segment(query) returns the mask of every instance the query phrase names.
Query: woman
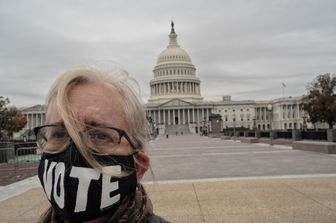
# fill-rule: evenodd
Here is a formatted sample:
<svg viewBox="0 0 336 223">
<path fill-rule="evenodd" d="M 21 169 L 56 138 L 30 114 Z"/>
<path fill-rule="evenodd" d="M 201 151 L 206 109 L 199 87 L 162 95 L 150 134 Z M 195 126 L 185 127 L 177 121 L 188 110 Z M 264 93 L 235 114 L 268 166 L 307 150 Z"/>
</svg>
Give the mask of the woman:
<svg viewBox="0 0 336 223">
<path fill-rule="evenodd" d="M 38 175 L 51 206 L 40 218 L 40 222 L 92 222 L 166 222 L 165 220 L 153 214 L 151 202 L 140 182 L 149 167 L 150 160 L 145 151 L 147 136 L 146 122 L 143 105 L 131 86 L 132 79 L 124 71 L 119 71 L 112 74 L 106 74 L 94 67 L 81 67 L 65 73 L 56 80 L 47 97 L 46 125 L 38 127 L 34 129 L 37 139 L 37 143 L 43 153 L 38 171 Z"/>
</svg>

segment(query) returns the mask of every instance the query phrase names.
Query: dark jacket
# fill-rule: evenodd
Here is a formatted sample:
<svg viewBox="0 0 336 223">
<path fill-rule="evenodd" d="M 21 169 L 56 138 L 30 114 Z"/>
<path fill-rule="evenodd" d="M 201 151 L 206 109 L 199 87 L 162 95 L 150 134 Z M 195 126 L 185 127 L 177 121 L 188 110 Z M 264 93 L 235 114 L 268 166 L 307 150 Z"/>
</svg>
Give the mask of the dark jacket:
<svg viewBox="0 0 336 223">
<path fill-rule="evenodd" d="M 154 214 L 152 215 L 148 218 L 148 223 L 169 223 L 169 221 L 167 221 L 164 219 Z"/>
</svg>

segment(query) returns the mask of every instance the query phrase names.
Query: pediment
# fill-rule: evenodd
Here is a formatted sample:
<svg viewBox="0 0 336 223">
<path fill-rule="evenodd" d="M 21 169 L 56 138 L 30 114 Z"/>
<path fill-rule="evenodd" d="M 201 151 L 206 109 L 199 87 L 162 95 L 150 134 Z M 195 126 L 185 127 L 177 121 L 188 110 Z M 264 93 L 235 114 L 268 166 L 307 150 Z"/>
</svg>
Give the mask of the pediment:
<svg viewBox="0 0 336 223">
<path fill-rule="evenodd" d="M 163 103 L 157 107 L 178 107 L 189 106 L 193 106 L 193 104 L 189 102 L 179 99 L 172 99 L 168 101 Z"/>
</svg>

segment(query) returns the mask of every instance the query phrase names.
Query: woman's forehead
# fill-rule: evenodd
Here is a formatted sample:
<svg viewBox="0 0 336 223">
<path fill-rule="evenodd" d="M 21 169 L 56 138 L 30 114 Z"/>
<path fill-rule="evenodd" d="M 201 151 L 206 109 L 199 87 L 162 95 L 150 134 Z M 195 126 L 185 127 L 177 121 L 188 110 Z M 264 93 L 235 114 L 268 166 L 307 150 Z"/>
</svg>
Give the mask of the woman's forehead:
<svg viewBox="0 0 336 223">
<path fill-rule="evenodd" d="M 125 117 L 123 104 L 123 100 L 120 94 L 113 86 L 104 84 L 104 83 L 95 82 L 93 83 L 84 83 L 74 86 L 70 89 L 68 94 L 70 106 L 73 114 L 80 122 L 90 124 L 88 123 L 97 122 L 101 123 L 104 122 L 107 124 L 113 125 L 116 127 L 125 127 Z M 52 109 L 57 112 L 50 112 L 50 122 L 57 121 L 61 118 L 57 110 L 59 110 L 54 107 L 57 103 L 51 103 Z"/>
</svg>

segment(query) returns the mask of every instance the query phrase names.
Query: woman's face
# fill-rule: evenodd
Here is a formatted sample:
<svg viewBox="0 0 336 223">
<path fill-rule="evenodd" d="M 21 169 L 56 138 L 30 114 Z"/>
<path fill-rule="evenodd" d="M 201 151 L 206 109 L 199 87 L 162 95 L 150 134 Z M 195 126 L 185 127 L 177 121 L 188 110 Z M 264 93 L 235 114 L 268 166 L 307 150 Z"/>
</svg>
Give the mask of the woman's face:
<svg viewBox="0 0 336 223">
<path fill-rule="evenodd" d="M 85 125 L 91 125 L 112 127 L 121 129 L 128 133 L 129 131 L 124 112 L 122 98 L 116 89 L 109 85 L 103 83 L 96 82 L 92 83 L 84 83 L 73 87 L 69 92 L 69 98 L 70 106 L 76 119 L 84 125 L 78 127 L 81 131 L 85 130 Z M 120 144 L 116 149 L 111 149 L 107 151 L 100 151 L 112 155 L 129 155 L 133 150 L 126 139 L 122 137 Z M 51 103 L 49 110 L 48 124 L 62 124 L 63 121 L 58 112 L 55 103 Z"/>
</svg>

